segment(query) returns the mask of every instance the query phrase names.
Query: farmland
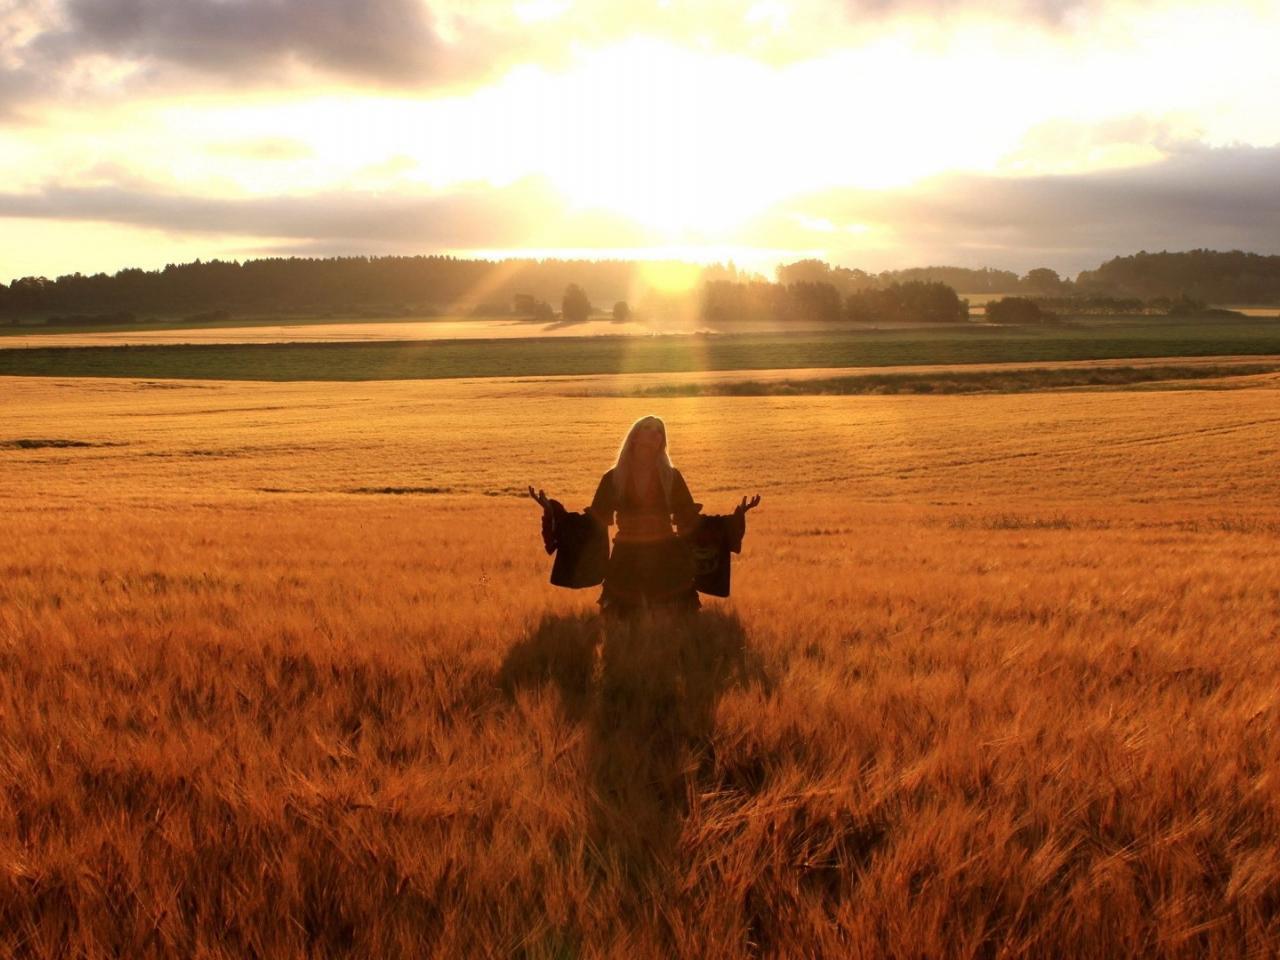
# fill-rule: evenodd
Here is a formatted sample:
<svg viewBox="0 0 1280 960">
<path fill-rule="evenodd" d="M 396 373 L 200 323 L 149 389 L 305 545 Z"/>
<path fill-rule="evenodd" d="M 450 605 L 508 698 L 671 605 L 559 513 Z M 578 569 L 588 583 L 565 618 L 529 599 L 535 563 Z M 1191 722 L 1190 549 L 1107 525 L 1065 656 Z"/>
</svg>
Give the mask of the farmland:
<svg viewBox="0 0 1280 960">
<path fill-rule="evenodd" d="M 267 381 L 337 380 L 342 381 L 611 374 L 626 373 L 898 366 L 902 365 L 1080 361 L 1156 357 L 1263 356 L 1280 355 L 1280 324 L 1271 318 L 1224 321 L 1104 321 L 1057 327 L 989 327 L 978 325 L 778 331 L 705 335 L 583 336 L 384 341 L 211 343 L 49 347 L 47 337 L 34 346 L 0 349 L 0 375 L 207 379 Z"/>
<path fill-rule="evenodd" d="M 1280 374 L 1213 376 L 1226 390 L 1051 390 L 970 396 L 635 396 L 636 391 L 750 379 L 742 373 L 305 384 L 43 377 L 5 380 L 0 453 L 0 765 L 0 923 L 6 952 L 23 955 L 706 956 L 1269 956 L 1280 946 L 1279 790 L 1280 752 Z M 709 513 L 727 511 L 740 494 L 761 491 L 728 601 L 708 600 L 698 621 L 607 630 L 592 615 L 594 593 L 552 589 L 526 483 L 581 507 L 631 419 L 653 411 L 668 421 L 674 458 Z"/>
</svg>

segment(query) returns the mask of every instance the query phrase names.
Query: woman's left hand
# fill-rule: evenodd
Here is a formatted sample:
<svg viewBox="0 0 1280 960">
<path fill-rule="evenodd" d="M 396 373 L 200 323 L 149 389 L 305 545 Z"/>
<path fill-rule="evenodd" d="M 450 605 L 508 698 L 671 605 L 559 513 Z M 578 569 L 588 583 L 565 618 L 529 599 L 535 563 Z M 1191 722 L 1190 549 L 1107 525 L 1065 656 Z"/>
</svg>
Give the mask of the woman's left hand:
<svg viewBox="0 0 1280 960">
<path fill-rule="evenodd" d="M 757 493 L 749 500 L 745 495 L 742 499 L 742 501 L 735 509 L 735 513 L 744 514 L 750 510 L 758 506 L 761 501 L 761 496 Z"/>
</svg>

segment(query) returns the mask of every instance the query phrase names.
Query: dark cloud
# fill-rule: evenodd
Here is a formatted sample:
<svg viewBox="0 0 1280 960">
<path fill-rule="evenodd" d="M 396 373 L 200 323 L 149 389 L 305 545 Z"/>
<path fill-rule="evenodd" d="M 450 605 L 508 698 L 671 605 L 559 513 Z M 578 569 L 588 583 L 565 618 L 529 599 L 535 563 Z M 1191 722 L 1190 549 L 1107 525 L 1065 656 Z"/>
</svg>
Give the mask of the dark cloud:
<svg viewBox="0 0 1280 960">
<path fill-rule="evenodd" d="M 126 97 L 139 94 L 170 96 L 186 91 L 213 88 L 281 88 L 313 81 L 317 73 L 367 85 L 412 89 L 441 87 L 482 80 L 493 72 L 522 38 L 502 35 L 464 14 L 449 16 L 450 40 L 446 40 L 429 0 L 0 0 L 0 105 L 0 122 L 39 122 L 40 104 Z M 99 57 L 130 69 L 124 79 L 103 72 Z"/>
<path fill-rule="evenodd" d="M 422 250 L 560 245 L 570 246 L 629 245 L 645 242 L 635 229 L 618 218 L 599 213 L 569 213 L 557 195 L 541 181 L 527 180 L 503 188 L 473 187 L 431 196 L 410 196 L 351 192 L 296 196 L 224 199 L 171 193 L 137 184 L 106 185 L 85 188 L 53 185 L 33 194 L 0 194 L 0 217 L 23 217 L 115 223 L 182 233 L 282 238 L 347 250 L 366 250 L 409 245 Z"/>
<path fill-rule="evenodd" d="M 1280 254 L 1280 151 L 1280 147 L 1183 148 L 1162 162 L 1141 167 L 1070 176 L 1010 177 L 946 175 L 900 191 L 837 190 L 795 201 L 786 209 L 841 226 L 861 223 L 887 228 L 914 263 L 924 256 L 949 257 L 951 262 L 1023 269 L 1044 264 L 1072 272 L 1097 265 L 1102 259 L 1143 249 L 1236 248 Z M 753 239 L 764 240 L 778 224 L 757 224 Z M 809 239 L 816 243 L 830 237 L 815 233 Z"/>
<path fill-rule="evenodd" d="M 297 62 L 335 73 L 390 83 L 402 83 L 430 77 L 449 53 L 437 34 L 429 8 L 418 0 L 123 0 L 67 0 L 62 25 L 37 40 L 38 49 L 55 61 L 96 52 L 147 65 L 173 65 L 217 75 L 260 75 Z"/>
<path fill-rule="evenodd" d="M 39 92 L 39 87 L 34 78 L 25 71 L 18 70 L 0 71 L 0 122 L 15 122 L 23 120 L 22 105 Z"/>
<path fill-rule="evenodd" d="M 47 22 L 48 11 L 40 7 L 39 0 L 0 0 L 0 121 L 13 123 L 23 120 L 22 106 L 31 99 L 40 96 L 55 79 L 32 66 L 28 61 L 29 43 L 33 34 L 38 34 L 41 23 Z"/>
</svg>

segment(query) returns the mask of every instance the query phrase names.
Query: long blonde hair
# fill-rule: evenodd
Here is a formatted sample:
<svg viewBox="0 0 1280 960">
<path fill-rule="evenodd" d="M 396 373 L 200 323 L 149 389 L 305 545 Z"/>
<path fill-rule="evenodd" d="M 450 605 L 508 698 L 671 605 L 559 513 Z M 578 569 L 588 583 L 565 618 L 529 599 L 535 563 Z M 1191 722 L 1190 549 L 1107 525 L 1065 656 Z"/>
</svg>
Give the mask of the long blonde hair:
<svg viewBox="0 0 1280 960">
<path fill-rule="evenodd" d="M 669 456 L 665 424 L 658 416 L 648 415 L 637 420 L 630 428 L 619 449 L 613 472 L 614 491 L 620 500 L 628 489 L 634 473 L 634 457 L 633 442 L 636 434 L 641 430 L 656 429 L 661 433 L 663 442 L 658 457 L 658 472 L 665 496 L 669 503 L 672 489 L 674 469 Z"/>
</svg>

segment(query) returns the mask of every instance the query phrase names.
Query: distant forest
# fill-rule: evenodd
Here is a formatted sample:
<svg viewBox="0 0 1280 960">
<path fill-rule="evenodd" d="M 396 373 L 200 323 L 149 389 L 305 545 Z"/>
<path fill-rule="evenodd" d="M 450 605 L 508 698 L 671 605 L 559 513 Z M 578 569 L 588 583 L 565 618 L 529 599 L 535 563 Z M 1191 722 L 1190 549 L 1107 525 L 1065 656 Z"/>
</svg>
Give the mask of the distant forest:
<svg viewBox="0 0 1280 960">
<path fill-rule="evenodd" d="M 65 275 L 55 280 L 30 276 L 0 287 L 0 311 L 8 316 L 31 315 L 65 316 L 118 314 L 192 316 L 214 313 L 236 314 L 377 315 L 426 315 L 450 313 L 508 314 L 518 294 L 557 304 L 570 283 L 594 293 L 625 297 L 632 287 L 638 264 L 619 260 L 473 260 L 442 256 L 406 257 L 270 258 L 238 262 L 217 260 L 167 266 L 159 270 L 125 269 L 113 275 Z"/>
<path fill-rule="evenodd" d="M 804 260 L 779 268 L 778 278 L 781 283 L 820 282 L 829 283 L 843 294 L 914 281 L 944 283 L 962 294 L 1019 294 L 1034 297 L 1097 299 L 1186 300 L 1224 304 L 1280 305 L 1280 257 L 1235 251 L 1221 252 L 1200 249 L 1184 252 L 1139 253 L 1111 259 L 1096 269 L 1083 271 L 1073 281 L 1048 268 L 1036 268 L 1021 276 L 1006 270 L 932 266 L 871 274 L 856 269 L 833 267 L 819 260 Z"/>
<path fill-rule="evenodd" d="M 960 298 L 950 286 L 940 282 L 910 281 L 858 289 L 844 295 L 831 283 L 810 281 L 783 283 L 721 281 L 710 281 L 702 289 L 699 317 L 709 323 L 729 323 L 735 321 L 774 322 L 831 322 L 843 320 L 865 323 L 941 323 L 962 322 L 968 319 L 968 303 Z"/>
<path fill-rule="evenodd" d="M 872 273 L 810 259 L 779 267 L 775 284 L 729 265 L 654 264 L 619 260 L 469 260 L 445 256 L 298 258 L 195 262 L 156 270 L 126 269 L 113 274 L 25 277 L 0 286 L 0 315 L 12 322 L 36 319 L 68 323 L 130 322 L 155 317 L 215 320 L 234 315 L 409 316 L 451 314 L 552 316 L 573 286 L 575 311 L 593 301 L 616 318 L 662 312 L 674 298 L 649 282 L 665 269 L 695 273 L 696 314 L 710 320 L 733 317 L 887 319 L 905 312 L 923 319 L 962 320 L 966 309 L 955 294 L 1013 294 L 1050 300 L 1060 312 L 1089 312 L 1100 304 L 1180 300 L 1207 303 L 1280 304 L 1280 256 L 1197 250 L 1182 253 L 1140 253 L 1111 260 L 1070 280 L 1045 267 L 1021 275 L 1003 270 L 935 266 Z"/>
<path fill-rule="evenodd" d="M 1238 251 L 1220 252 L 1200 249 L 1182 253 L 1138 253 L 1130 256 L 1113 258 L 1095 270 L 1080 272 L 1075 285 L 1082 292 L 1143 299 L 1183 297 L 1211 303 L 1272 305 L 1280 303 L 1280 256 L 1268 256 Z"/>
</svg>

